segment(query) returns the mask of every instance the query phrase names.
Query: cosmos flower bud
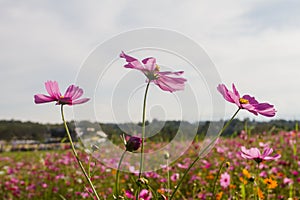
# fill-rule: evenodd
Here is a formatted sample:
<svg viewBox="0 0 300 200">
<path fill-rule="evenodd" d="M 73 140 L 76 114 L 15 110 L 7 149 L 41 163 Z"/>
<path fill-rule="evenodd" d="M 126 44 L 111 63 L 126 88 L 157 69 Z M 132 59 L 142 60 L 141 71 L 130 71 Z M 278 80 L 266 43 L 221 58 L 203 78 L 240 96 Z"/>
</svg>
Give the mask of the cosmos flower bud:
<svg viewBox="0 0 300 200">
<path fill-rule="evenodd" d="M 254 182 L 255 181 L 255 177 L 251 176 L 248 180 L 251 182 Z"/>
<path fill-rule="evenodd" d="M 166 151 L 164 153 L 164 157 L 166 160 L 170 158 L 170 154 Z"/>
<path fill-rule="evenodd" d="M 145 178 L 142 177 L 140 178 L 136 181 L 137 183 L 137 185 L 148 185 L 149 181 Z"/>
<path fill-rule="evenodd" d="M 229 168 L 230 166 L 230 162 L 226 162 L 225 165 L 226 168 Z"/>
<path fill-rule="evenodd" d="M 142 140 L 140 139 L 142 138 L 131 136 L 133 137 L 128 138 L 130 139 L 126 142 L 126 151 L 132 152 L 138 150 L 140 148 Z"/>
</svg>

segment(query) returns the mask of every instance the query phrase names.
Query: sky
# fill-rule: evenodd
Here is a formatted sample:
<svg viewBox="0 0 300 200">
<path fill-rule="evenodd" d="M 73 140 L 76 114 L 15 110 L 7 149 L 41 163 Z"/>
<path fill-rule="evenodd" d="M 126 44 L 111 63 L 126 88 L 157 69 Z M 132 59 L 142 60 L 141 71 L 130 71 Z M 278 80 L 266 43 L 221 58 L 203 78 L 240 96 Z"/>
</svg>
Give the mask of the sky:
<svg viewBox="0 0 300 200">
<path fill-rule="evenodd" d="M 247 0 L 207 1 L 197 0 L 183 1 L 175 0 L 157 1 L 57 1 L 53 0 L 37 1 L 32 0 L 24 1 L 0 0 L 0 76 L 1 82 L 0 119 L 56 123 L 61 121 L 60 108 L 53 103 L 35 106 L 32 95 L 39 93 L 45 93 L 44 82 L 48 80 L 57 80 L 63 93 L 69 84 L 78 83 L 85 91 L 85 95 L 92 99 L 89 103 L 72 108 L 66 108 L 68 119 L 85 119 L 110 122 L 140 121 L 142 98 L 145 86 L 145 77 L 137 71 L 129 71 L 121 66 L 125 64 L 115 51 L 110 51 L 109 46 L 104 45 L 131 31 L 152 28 L 163 30 L 168 33 L 187 37 L 187 42 L 181 43 L 171 37 L 166 40 L 174 45 L 169 48 L 186 49 L 183 57 L 192 57 L 198 53 L 192 50 L 192 46 L 183 46 L 191 40 L 200 47 L 199 57 L 205 57 L 206 66 L 216 69 L 220 81 L 230 87 L 234 82 L 241 94 L 251 94 L 260 101 L 274 104 L 277 111 L 275 119 L 299 120 L 300 112 L 299 100 L 300 70 L 300 2 L 296 0 Z M 120 51 L 127 50 L 140 59 L 155 55 L 163 70 L 184 70 L 188 83 L 185 91 L 172 94 L 160 91 L 156 85 L 150 86 L 147 118 L 152 119 L 156 118 L 163 120 L 176 119 L 193 121 L 211 119 L 229 119 L 236 109 L 235 105 L 225 102 L 219 94 L 218 102 L 224 101 L 224 113 L 216 104 L 210 104 L 210 94 L 215 93 L 210 89 L 218 85 L 210 85 L 211 77 L 195 74 L 189 63 L 179 57 L 170 56 L 170 52 L 158 52 L 152 49 L 137 51 L 125 48 L 124 44 L 134 43 L 136 38 L 132 37 L 129 41 L 120 42 Z M 104 76 L 97 74 L 97 82 L 90 81 L 89 77 L 95 75 L 91 69 L 81 80 L 83 72 L 94 51 L 100 48 L 97 55 L 101 57 L 107 51 L 112 59 L 111 66 Z M 237 117 L 261 120 L 266 120 L 266 118 L 243 111 Z M 146 41 L 159 46 L 159 40 L 155 41 L 152 37 Z M 137 40 L 144 39 L 141 35 Z M 204 71 L 205 67 L 198 66 Z"/>
</svg>

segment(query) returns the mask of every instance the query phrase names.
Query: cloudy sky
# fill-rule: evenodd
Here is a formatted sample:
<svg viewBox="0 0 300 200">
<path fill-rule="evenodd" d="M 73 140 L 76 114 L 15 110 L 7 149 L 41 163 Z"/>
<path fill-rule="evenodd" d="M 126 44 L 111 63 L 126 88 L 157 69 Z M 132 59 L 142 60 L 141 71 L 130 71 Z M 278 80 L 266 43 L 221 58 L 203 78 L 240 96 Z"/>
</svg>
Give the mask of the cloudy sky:
<svg viewBox="0 0 300 200">
<path fill-rule="evenodd" d="M 0 0 L 0 76 L 1 82 L 0 119 L 30 120 L 41 122 L 60 122 L 59 107 L 52 104 L 38 105 L 33 104 L 33 95 L 37 93 L 45 93 L 44 82 L 48 80 L 58 80 L 62 92 L 70 84 L 75 82 L 86 60 L 97 47 L 117 35 L 131 30 L 152 27 L 174 31 L 189 38 L 202 47 L 213 63 L 223 83 L 229 86 L 234 82 L 241 94 L 248 93 L 263 101 L 268 101 L 276 106 L 277 112 L 276 119 L 300 119 L 300 100 L 300 17 L 299 13 L 300 2 L 295 0 L 271 0 L 261 1 L 257 0 L 241 1 L 236 0 L 218 1 L 202 1 L 196 0 L 186 1 L 172 0 L 160 1 L 156 0 L 148 1 L 46 1 L 18 1 Z M 118 84 L 97 86 L 93 89 L 102 87 L 102 92 L 108 99 L 97 97 L 97 102 L 93 101 L 94 113 L 102 113 L 95 119 L 107 122 L 116 120 L 121 121 L 136 120 L 140 119 L 140 107 L 134 106 L 128 107 L 129 118 L 118 113 L 124 110 L 118 110 L 119 102 L 115 102 L 114 98 L 122 99 L 122 92 L 112 95 L 108 93 L 118 85 L 124 86 L 129 83 L 123 84 L 120 80 Z M 198 116 L 181 114 L 194 110 L 192 106 L 176 106 L 176 100 L 183 98 L 182 92 L 170 99 L 170 103 L 160 105 L 156 102 L 167 102 L 168 96 L 152 86 L 151 98 L 155 98 L 154 104 L 149 103 L 151 112 L 148 118 L 160 118 L 161 111 L 164 119 L 178 119 L 197 120 Z M 143 85 L 134 88 L 138 92 L 130 96 L 131 100 L 125 100 L 134 105 L 142 104 L 137 96 L 142 96 Z M 186 78 L 190 80 L 188 88 L 196 88 L 197 81 L 192 72 L 181 63 L 182 68 L 186 71 Z M 229 118 L 236 108 L 228 102 L 225 115 L 220 114 L 219 118 Z M 210 118 L 209 111 L 203 104 L 199 107 L 202 113 L 200 119 Z M 256 117 L 246 112 L 241 112 L 239 118 L 249 117 L 263 121 L 263 117 Z M 141 76 L 140 81 L 144 82 L 144 77 L 136 72 L 136 74 L 127 74 L 129 79 Z M 152 51 L 139 54 L 133 52 L 134 56 L 141 58 L 146 54 L 151 56 Z M 168 66 L 167 59 L 163 56 L 156 58 L 162 60 L 164 66 Z M 125 63 L 120 60 L 115 60 L 121 69 L 127 71 L 121 67 Z M 68 116 L 72 120 L 71 108 L 67 108 Z M 80 109 L 84 109 L 84 105 L 80 105 Z M 176 66 L 172 69 L 182 69 Z M 120 78 L 126 75 L 119 74 Z"/>
</svg>

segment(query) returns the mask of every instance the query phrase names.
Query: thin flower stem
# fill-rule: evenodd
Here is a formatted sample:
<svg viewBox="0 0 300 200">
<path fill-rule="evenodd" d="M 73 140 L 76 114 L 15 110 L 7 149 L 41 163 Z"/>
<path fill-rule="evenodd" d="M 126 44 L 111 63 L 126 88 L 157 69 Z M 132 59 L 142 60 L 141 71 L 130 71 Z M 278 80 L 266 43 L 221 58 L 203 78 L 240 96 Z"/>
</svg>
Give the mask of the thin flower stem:
<svg viewBox="0 0 300 200">
<path fill-rule="evenodd" d="M 168 195 L 168 199 L 170 199 L 170 189 L 171 191 L 170 184 L 170 174 L 169 165 L 169 161 L 167 158 L 167 177 L 168 181 L 167 179 L 168 183 L 167 181 L 168 187 L 167 195 L 168 193 L 167 197 Z"/>
<path fill-rule="evenodd" d="M 295 128 L 295 142 L 293 146 L 293 152 L 295 157 L 297 154 L 297 146 L 298 142 L 297 144 L 298 140 L 297 142 L 298 137 L 298 133 L 299 129 L 298 121 L 296 121 Z"/>
<path fill-rule="evenodd" d="M 88 161 L 88 177 L 91 178 L 91 156 L 89 156 Z"/>
<path fill-rule="evenodd" d="M 135 200 L 138 200 L 139 199 L 139 195 L 141 190 L 141 186 L 140 185 L 138 189 L 135 193 Z"/>
<path fill-rule="evenodd" d="M 119 199 L 119 190 L 120 192 L 119 185 L 119 173 L 122 161 L 123 161 L 124 156 L 126 152 L 126 149 L 122 154 L 120 158 L 116 174 L 115 190 L 115 193 L 116 199 Z"/>
<path fill-rule="evenodd" d="M 172 199 L 176 192 L 179 188 L 181 185 L 183 181 L 182 181 L 193 166 L 200 158 L 200 156 L 197 156 L 197 157 L 190 166 L 189 166 L 180 180 L 178 184 L 175 188 L 175 189 L 172 194 L 170 198 L 170 200 Z"/>
<path fill-rule="evenodd" d="M 201 158 L 202 154 L 208 150 L 211 145 L 215 143 L 215 142 L 218 138 L 224 131 L 229 125 L 238 113 L 240 110 L 240 108 L 238 108 L 238 109 L 231 118 L 224 126 L 219 132 L 216 137 L 214 137 L 211 141 L 197 157 L 190 165 L 186 170 L 183 175 L 175 189 L 172 193 L 170 200 L 172 200 L 175 194 L 181 185 L 184 179 L 190 170 L 197 161 Z"/>
<path fill-rule="evenodd" d="M 142 127 L 142 134 L 141 151 L 140 165 L 139 174 L 139 178 L 141 178 L 141 175 L 143 170 L 144 154 L 143 156 L 144 152 L 144 147 L 145 131 L 145 127 L 146 111 L 146 102 L 148 91 L 150 84 L 150 80 L 147 84 L 145 91 L 143 105 Z"/>
<path fill-rule="evenodd" d="M 67 123 L 64 116 L 63 105 L 61 105 L 61 114 L 65 129 L 66 130 L 69 141 L 74 155 L 85 177 L 92 189 L 94 194 L 95 195 L 97 200 L 100 200 L 100 198 L 97 193 L 94 186 L 85 169 L 83 166 L 82 162 L 81 162 L 77 153 L 75 149 L 75 147 L 68 128 Z"/>
<path fill-rule="evenodd" d="M 146 87 L 144 96 L 143 105 L 142 122 L 142 133 L 141 150 L 140 164 L 139 175 L 139 179 L 141 178 L 142 170 L 143 172 L 144 155 L 144 148 L 145 132 L 146 110 L 146 103 L 148 91 L 150 84 L 151 81 L 149 80 Z M 138 195 L 139 195 L 141 189 L 141 185 L 139 185 L 138 191 L 136 199 L 138 199 Z"/>
<path fill-rule="evenodd" d="M 257 199 L 260 200 L 259 189 L 259 163 L 257 163 L 256 176 L 256 178 L 257 182 L 256 180 L 257 194 Z"/>
<path fill-rule="evenodd" d="M 221 166 L 220 166 L 214 181 L 213 190 L 212 194 L 213 192 L 213 199 L 216 199 L 215 192 L 217 180 L 223 168 L 224 164 L 226 161 L 225 159 L 221 164 Z"/>
</svg>

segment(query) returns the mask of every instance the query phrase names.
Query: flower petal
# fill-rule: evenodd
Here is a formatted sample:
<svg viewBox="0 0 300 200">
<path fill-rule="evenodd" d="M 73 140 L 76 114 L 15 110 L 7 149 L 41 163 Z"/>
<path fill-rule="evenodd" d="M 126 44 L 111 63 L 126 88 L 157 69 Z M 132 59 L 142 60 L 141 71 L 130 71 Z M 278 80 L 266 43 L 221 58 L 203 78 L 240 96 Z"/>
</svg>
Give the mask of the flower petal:
<svg viewBox="0 0 300 200">
<path fill-rule="evenodd" d="M 72 101 L 72 105 L 85 103 L 86 102 L 90 100 L 90 98 L 83 98 L 81 99 L 77 99 L 79 100 Z"/>
<path fill-rule="evenodd" d="M 38 95 L 34 95 L 34 102 L 37 104 L 44 103 L 53 102 L 51 101 L 56 101 L 56 99 L 52 97 L 44 95 L 45 94 L 36 94 Z"/>
<path fill-rule="evenodd" d="M 245 104 L 241 104 L 241 106 L 242 108 L 247 110 L 252 113 L 256 115 L 258 115 L 255 105 L 258 103 L 255 99 L 256 98 L 249 96 L 251 95 L 245 95 L 241 98 L 248 100 L 249 103 Z"/>
<path fill-rule="evenodd" d="M 165 71 L 163 72 L 158 72 L 158 74 L 163 75 L 174 75 L 179 76 L 183 74 L 185 72 L 183 71 L 172 72 L 170 71 Z"/>
<path fill-rule="evenodd" d="M 271 117 L 275 116 L 276 112 L 276 111 L 273 105 L 271 105 L 267 103 L 260 103 L 256 105 L 255 104 L 255 108 L 258 113 L 262 115 L 267 117 Z"/>
<path fill-rule="evenodd" d="M 232 84 L 233 92 L 229 91 L 229 94 L 234 102 L 238 107 L 241 107 L 240 101 L 240 97 L 239 93 L 236 88 L 234 84 Z"/>
<path fill-rule="evenodd" d="M 264 157 L 270 155 L 273 151 L 273 149 L 269 147 L 265 147 L 262 155 Z"/>
<path fill-rule="evenodd" d="M 135 58 L 130 56 L 126 54 L 122 51 L 120 55 L 121 58 L 125 58 L 126 62 L 129 62 L 125 65 L 123 66 L 126 68 L 131 68 L 139 70 L 143 70 L 141 71 L 145 70 L 144 66 Z"/>
<path fill-rule="evenodd" d="M 155 70 L 156 66 L 156 59 L 151 57 L 145 59 L 143 59 L 142 62 L 144 65 L 146 70 L 153 71 Z"/>
<path fill-rule="evenodd" d="M 83 94 L 83 90 L 77 86 L 73 85 L 69 86 L 64 95 L 64 97 L 68 97 L 72 99 L 73 100 L 80 98 Z"/>
<path fill-rule="evenodd" d="M 280 154 L 276 154 L 273 156 L 268 156 L 264 157 L 264 160 L 275 160 L 280 158 L 282 156 Z"/>
<path fill-rule="evenodd" d="M 187 80 L 183 78 L 171 77 L 167 76 L 163 75 L 165 76 L 159 76 L 159 78 L 155 80 L 154 81 L 155 84 L 159 86 L 162 90 L 172 92 L 180 90 L 184 90 L 184 84 L 186 81 Z"/>
<path fill-rule="evenodd" d="M 234 84 L 235 83 L 232 83 L 232 87 L 234 95 L 238 97 L 240 97 L 239 93 L 236 88 Z"/>
<path fill-rule="evenodd" d="M 241 155 L 243 158 L 250 159 L 258 158 L 260 157 L 260 153 L 259 149 L 255 148 L 246 149 L 243 145 L 241 148 Z"/>
<path fill-rule="evenodd" d="M 242 108 L 247 110 L 255 115 L 259 115 L 258 114 L 256 110 L 255 106 L 254 106 L 251 104 L 241 104 L 241 106 Z"/>
<path fill-rule="evenodd" d="M 58 84 L 56 81 L 48 81 L 46 82 L 45 83 L 45 87 L 47 91 L 50 96 L 56 98 L 56 99 L 60 98 L 61 95 Z"/>
<path fill-rule="evenodd" d="M 68 97 L 68 98 L 73 96 L 75 86 L 74 85 L 70 85 L 67 89 L 64 95 L 64 97 Z"/>
<path fill-rule="evenodd" d="M 249 101 L 249 103 L 255 105 L 253 104 L 258 104 L 259 102 L 253 97 L 249 95 L 245 95 L 241 98 L 243 98 Z"/>
<path fill-rule="evenodd" d="M 224 99 L 228 101 L 229 102 L 234 103 L 236 102 L 232 99 L 232 95 L 229 94 L 229 90 L 227 88 L 224 84 L 219 84 L 217 88 L 218 91 L 223 95 Z"/>
<path fill-rule="evenodd" d="M 83 94 L 83 90 L 81 88 L 77 87 L 76 86 L 76 90 L 74 92 L 72 99 L 74 100 L 80 98 Z"/>
</svg>

